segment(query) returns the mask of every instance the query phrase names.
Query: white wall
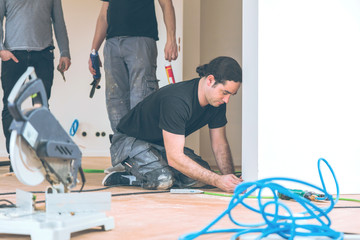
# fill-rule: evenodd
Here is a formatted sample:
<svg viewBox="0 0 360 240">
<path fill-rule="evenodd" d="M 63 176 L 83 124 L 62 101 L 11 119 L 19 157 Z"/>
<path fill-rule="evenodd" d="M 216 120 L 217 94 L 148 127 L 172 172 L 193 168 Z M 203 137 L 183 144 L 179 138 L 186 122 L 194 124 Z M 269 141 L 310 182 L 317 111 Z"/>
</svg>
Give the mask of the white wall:
<svg viewBox="0 0 360 240">
<path fill-rule="evenodd" d="M 360 112 L 358 106 L 360 99 L 358 92 L 360 85 L 360 74 L 358 70 L 360 65 L 360 2 L 355 0 L 244 0 L 244 52 L 243 61 L 244 65 L 243 106 L 243 166 L 244 178 L 250 180 L 274 176 L 283 176 L 296 178 L 320 185 L 317 169 L 317 159 L 322 157 L 329 161 L 335 171 L 340 185 L 341 193 L 360 193 L 360 177 L 358 173 L 360 168 Z M 331 178 L 327 175 L 328 190 L 335 191 Z"/>
<path fill-rule="evenodd" d="M 237 60 L 241 66 L 242 58 L 242 1 L 238 0 L 201 0 L 201 19 L 200 56 L 201 64 L 207 63 L 214 58 L 220 56 L 230 56 Z M 227 131 L 227 136 L 232 153 L 234 162 L 236 166 L 241 166 L 241 138 L 242 134 L 241 125 L 241 106 L 242 92 L 240 88 L 237 95 L 231 97 L 227 109 L 227 115 L 228 123 L 226 127 Z M 205 160 L 209 161 L 210 165 L 215 166 L 216 164 L 211 148 L 208 127 L 205 127 L 200 130 L 200 154 Z"/>
<path fill-rule="evenodd" d="M 258 154 L 259 150 L 258 141 L 258 37 L 258 1 L 253 1 L 243 0 L 243 61 L 242 68 L 243 66 L 242 101 L 242 111 L 243 115 L 242 120 L 242 177 L 248 181 L 251 181 L 259 179 L 258 172 L 259 165 L 258 164 Z"/>
<path fill-rule="evenodd" d="M 89 94 L 91 87 L 92 77 L 88 70 L 88 61 L 97 18 L 101 7 L 102 2 L 94 0 L 79 0 L 75 1 L 69 0 L 62 0 L 64 15 L 67 27 L 70 44 L 70 49 L 72 60 L 72 64 L 69 70 L 65 74 L 67 81 L 63 81 L 60 74 L 56 71 L 50 102 L 50 107 L 53 113 L 65 129 L 68 130 L 75 118 L 79 120 L 79 128 L 73 139 L 79 145 L 84 156 L 109 156 L 109 140 L 108 135 L 111 131 L 105 106 L 105 80 L 103 68 L 101 71 L 102 75 L 101 82 L 101 89 L 97 90 L 93 98 L 89 98 Z M 106 137 L 95 137 L 96 132 L 106 132 Z M 56 56 L 55 63 L 58 64 L 59 50 L 55 49 Z M 82 132 L 87 132 L 86 137 L 82 136 Z M 99 52 L 102 60 L 102 47 Z"/>
<path fill-rule="evenodd" d="M 185 46 L 183 49 L 183 80 L 189 80 L 198 77 L 196 72 L 196 68 L 200 65 L 200 31 L 201 19 L 200 14 L 201 4 L 201 0 L 183 0 L 183 39 L 183 46 Z M 200 154 L 200 131 L 197 131 L 190 135 L 186 139 L 186 146 L 191 148 L 198 154 Z"/>
</svg>

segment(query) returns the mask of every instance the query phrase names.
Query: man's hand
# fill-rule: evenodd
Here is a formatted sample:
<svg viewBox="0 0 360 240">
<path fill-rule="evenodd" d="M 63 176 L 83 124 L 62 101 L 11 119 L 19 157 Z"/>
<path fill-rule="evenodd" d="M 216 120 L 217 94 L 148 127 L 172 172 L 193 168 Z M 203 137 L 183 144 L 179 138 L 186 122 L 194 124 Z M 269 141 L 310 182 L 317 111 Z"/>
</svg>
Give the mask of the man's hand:
<svg viewBox="0 0 360 240">
<path fill-rule="evenodd" d="M 234 192 L 235 189 L 237 185 L 244 181 L 242 179 L 237 177 L 233 174 L 228 174 L 226 175 L 220 175 L 218 180 L 216 182 L 216 187 L 217 187 L 227 192 Z"/>
<path fill-rule="evenodd" d="M 0 57 L 2 61 L 7 61 L 11 59 L 15 62 L 18 63 L 19 61 L 10 51 L 6 50 L 0 50 Z"/>
<path fill-rule="evenodd" d="M 96 71 L 92 66 L 92 62 L 90 57 L 88 63 L 90 73 L 93 75 L 96 75 Z M 98 79 L 95 86 L 97 88 L 101 88 L 99 87 L 98 87 L 100 83 L 100 80 L 102 79 Z M 102 63 L 100 59 L 100 56 L 99 58 L 99 67 L 102 67 Z"/>
<path fill-rule="evenodd" d="M 71 61 L 69 57 L 60 57 L 58 68 L 62 70 L 59 71 L 63 72 L 67 71 L 69 68 L 71 64 Z"/>
<path fill-rule="evenodd" d="M 176 40 L 172 40 L 174 41 L 167 41 L 165 47 L 164 51 L 165 55 L 165 59 L 168 61 L 176 60 L 178 56 L 178 52 L 177 47 Z"/>
<path fill-rule="evenodd" d="M 93 75 L 96 75 L 96 71 L 92 66 L 92 62 L 90 57 L 89 56 L 88 64 L 90 73 Z M 102 67 L 102 63 L 100 57 L 99 58 L 99 67 Z"/>
</svg>

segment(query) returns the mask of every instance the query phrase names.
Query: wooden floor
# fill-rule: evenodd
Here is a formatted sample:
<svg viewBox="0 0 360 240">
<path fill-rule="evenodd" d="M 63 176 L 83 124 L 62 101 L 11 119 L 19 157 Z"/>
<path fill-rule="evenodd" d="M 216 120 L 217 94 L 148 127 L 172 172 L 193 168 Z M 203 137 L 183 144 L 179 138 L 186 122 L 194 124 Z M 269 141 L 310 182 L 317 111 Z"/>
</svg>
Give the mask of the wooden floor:
<svg viewBox="0 0 360 240">
<path fill-rule="evenodd" d="M 160 193 L 153 191 L 153 194 L 146 194 L 117 196 L 112 198 L 112 209 L 106 214 L 115 218 L 115 228 L 110 231 L 102 231 L 100 227 L 71 234 L 71 239 L 76 240 L 93 240 L 103 239 L 110 240 L 114 239 L 135 240 L 165 240 L 178 239 L 180 235 L 198 231 L 205 227 L 224 211 L 227 207 L 232 197 L 217 196 L 202 194 L 182 194 Z M 353 239 L 360 239 L 360 208 L 335 208 L 329 215 L 332 222 L 332 228 L 339 231 L 350 233 L 359 234 L 359 238 L 350 237 Z M 14 192 L 17 188 L 28 191 L 43 191 L 49 184 L 46 182 L 38 186 L 32 187 L 21 184 L 14 175 L 10 176 L 7 175 L 8 167 L 0 167 L 0 193 L 10 192 Z M 248 211 L 242 206 L 238 206 L 234 212 L 240 222 L 257 222 L 262 218 L 257 214 Z M 107 157 L 102 159 L 96 158 L 87 158 L 83 160 L 83 168 L 99 169 L 103 169 L 109 166 L 110 161 Z M 86 173 L 87 182 L 85 188 L 86 189 L 102 188 L 101 182 L 105 174 L 101 173 Z M 125 193 L 134 193 L 147 191 L 142 189 L 133 187 L 117 187 L 105 190 L 114 194 Z M 238 228 L 225 216 L 219 223 L 214 226 L 218 229 L 231 228 Z M 25 235 L 12 235 L 0 233 L 0 239 L 19 240 L 31 239 Z M 224 234 L 219 234 L 202 236 L 196 239 L 230 239 L 232 234 Z M 345 201 L 339 201 L 338 206 L 354 206 L 359 207 L 360 203 Z M 295 203 L 290 201 L 285 202 L 297 213 L 297 207 Z M 5 195 L 0 198 L 15 201 L 15 195 Z M 360 199 L 360 195 L 349 195 L 341 197 L 347 198 Z M 250 205 L 256 205 L 256 199 L 247 199 Z M 37 200 L 44 200 L 44 194 L 37 194 Z M 217 189 L 208 189 L 205 191 L 223 193 Z"/>
</svg>

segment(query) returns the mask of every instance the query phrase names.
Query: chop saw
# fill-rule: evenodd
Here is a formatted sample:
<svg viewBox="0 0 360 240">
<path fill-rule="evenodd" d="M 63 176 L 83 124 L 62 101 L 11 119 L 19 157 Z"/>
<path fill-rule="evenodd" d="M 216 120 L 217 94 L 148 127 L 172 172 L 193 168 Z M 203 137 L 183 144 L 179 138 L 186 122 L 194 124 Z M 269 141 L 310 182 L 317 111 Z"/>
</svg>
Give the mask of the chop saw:
<svg viewBox="0 0 360 240">
<path fill-rule="evenodd" d="M 32 240 L 69 240 L 71 233 L 99 226 L 106 230 L 114 229 L 114 221 L 112 217 L 107 217 L 104 212 L 110 210 L 111 194 L 106 192 L 78 193 L 70 193 L 71 189 L 75 187 L 78 181 L 78 173 L 81 178 L 82 184 L 80 192 L 85 182 L 85 177 L 81 167 L 81 151 L 49 110 L 45 89 L 41 80 L 37 78 L 33 67 L 29 67 L 26 72 L 22 75 L 13 88 L 8 98 L 8 109 L 14 119 L 10 127 L 11 134 L 10 143 L 10 159 L 15 174 L 21 183 L 32 186 L 38 185 L 46 179 L 52 185 L 45 192 L 46 202 L 46 211 L 34 210 L 33 194 L 20 190 L 16 190 L 16 208 L 0 208 L 0 233 L 19 234 L 30 235 Z M 31 102 L 31 108 L 23 109 L 26 101 Z"/>
</svg>

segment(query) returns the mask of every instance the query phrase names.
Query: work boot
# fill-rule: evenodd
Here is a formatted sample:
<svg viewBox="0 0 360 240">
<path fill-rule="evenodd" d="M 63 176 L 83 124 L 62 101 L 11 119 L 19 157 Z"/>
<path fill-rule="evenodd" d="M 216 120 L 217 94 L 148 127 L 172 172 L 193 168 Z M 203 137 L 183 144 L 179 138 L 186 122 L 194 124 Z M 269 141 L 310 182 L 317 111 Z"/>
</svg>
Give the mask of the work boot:
<svg viewBox="0 0 360 240">
<path fill-rule="evenodd" d="M 136 180 L 136 177 L 132 175 L 128 175 L 130 174 L 126 172 L 112 172 L 108 174 L 107 174 L 103 180 L 102 182 L 103 186 L 114 186 L 118 185 L 123 186 L 141 186 L 141 182 Z"/>
</svg>

